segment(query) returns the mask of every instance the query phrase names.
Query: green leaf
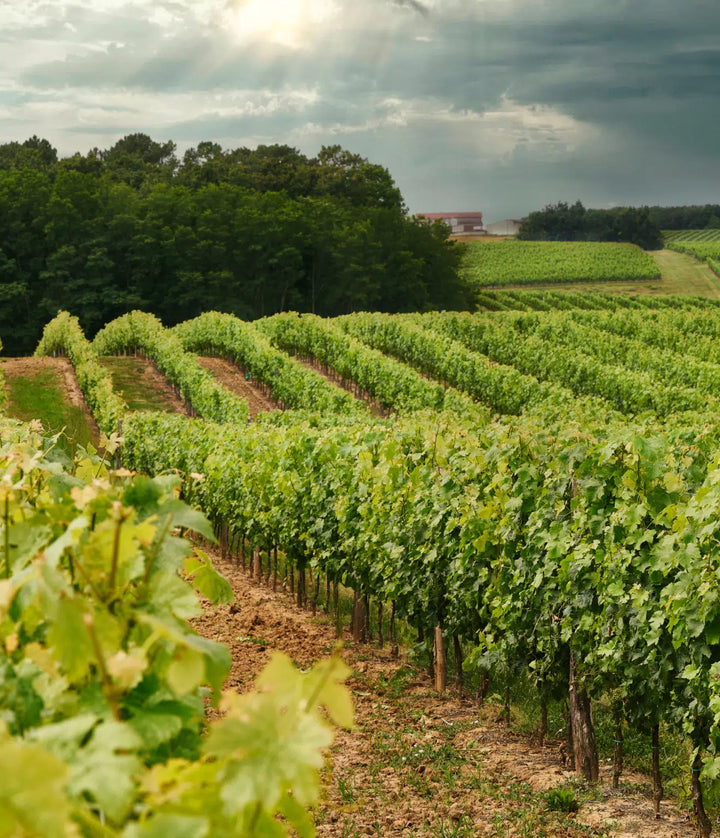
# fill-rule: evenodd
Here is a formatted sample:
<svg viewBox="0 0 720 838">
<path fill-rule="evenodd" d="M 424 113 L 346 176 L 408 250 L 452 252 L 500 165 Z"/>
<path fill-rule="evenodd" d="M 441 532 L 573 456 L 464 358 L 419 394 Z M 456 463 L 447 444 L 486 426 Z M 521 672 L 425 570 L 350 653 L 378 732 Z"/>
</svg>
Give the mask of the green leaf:
<svg viewBox="0 0 720 838">
<path fill-rule="evenodd" d="M 48 542 L 53 534 L 50 527 L 42 524 L 36 519 L 30 519 L 13 525 L 9 529 L 9 540 L 11 564 L 12 571 L 16 572 L 25 566 Z"/>
<path fill-rule="evenodd" d="M 79 796 L 88 793 L 113 823 L 121 824 L 133 807 L 136 795 L 135 779 L 141 772 L 142 764 L 134 752 L 142 748 L 142 741 L 138 735 L 128 724 L 117 722 L 106 722 L 95 728 L 90 742 L 78 751 L 71 763 L 72 776 L 68 787 L 72 794 Z"/>
<path fill-rule="evenodd" d="M 204 682 L 206 669 L 203 655 L 195 650 L 181 647 L 177 652 L 168 669 L 167 675 L 168 685 L 179 695 L 183 695 L 194 690 Z"/>
<path fill-rule="evenodd" d="M 161 518 L 168 514 L 172 514 L 173 518 L 173 526 L 180 527 L 196 532 L 201 535 L 209 542 L 215 543 L 216 539 L 213 531 L 212 526 L 203 513 L 195 509 L 182 501 L 175 499 L 164 503 L 159 508 L 158 513 Z"/>
<path fill-rule="evenodd" d="M 706 621 L 705 626 L 705 638 L 708 645 L 713 646 L 720 643 L 720 613 L 718 613 L 710 620 Z"/>
<path fill-rule="evenodd" d="M 57 601 L 48 635 L 48 645 L 51 649 L 53 656 L 61 665 L 70 681 L 75 682 L 82 680 L 88 672 L 90 665 L 96 659 L 88 629 L 83 620 L 86 607 L 82 601 L 61 596 Z"/>
<path fill-rule="evenodd" d="M 161 814 L 154 816 L 140 824 L 133 824 L 123 832 L 124 838 L 206 838 L 210 833 L 211 826 L 207 818 L 195 816 L 175 814 Z"/>
<path fill-rule="evenodd" d="M 143 741 L 144 750 L 150 751 L 171 740 L 182 730 L 183 722 L 179 716 L 166 712 L 151 710 L 134 711 L 127 723 L 133 728 Z"/>
<path fill-rule="evenodd" d="M 202 609 L 191 585 L 173 572 L 158 571 L 151 576 L 148 591 L 152 611 L 156 613 L 169 612 L 180 618 L 187 619 L 197 616 L 202 613 Z"/>
<path fill-rule="evenodd" d="M 278 807 L 280 814 L 284 816 L 297 833 L 300 838 L 315 838 L 316 832 L 313 820 L 306 810 L 291 795 L 285 795 L 281 799 Z"/>
<path fill-rule="evenodd" d="M 185 560 L 184 571 L 201 595 L 205 597 L 214 605 L 232 603 L 235 599 L 232 587 L 225 577 L 215 570 L 211 560 L 204 552 L 196 548 L 194 555 Z"/>
<path fill-rule="evenodd" d="M 6 727 L 0 722 L 0 763 L 4 768 L 0 785 L 0 836 L 32 836 L 36 838 L 58 838 L 75 834 L 70 827 L 70 805 L 63 792 L 68 773 L 68 767 L 61 759 L 37 745 L 10 738 Z"/>
</svg>

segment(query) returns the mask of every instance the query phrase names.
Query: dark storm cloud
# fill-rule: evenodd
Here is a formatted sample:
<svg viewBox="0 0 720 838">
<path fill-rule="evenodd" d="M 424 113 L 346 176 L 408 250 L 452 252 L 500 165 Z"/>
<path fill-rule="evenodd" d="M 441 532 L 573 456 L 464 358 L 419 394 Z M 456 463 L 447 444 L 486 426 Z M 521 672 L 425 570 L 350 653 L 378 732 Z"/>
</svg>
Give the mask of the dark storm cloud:
<svg viewBox="0 0 720 838">
<path fill-rule="evenodd" d="M 418 0 L 391 0 L 395 5 L 407 7 L 416 11 L 425 16 L 429 15 L 429 8 Z"/>
</svg>

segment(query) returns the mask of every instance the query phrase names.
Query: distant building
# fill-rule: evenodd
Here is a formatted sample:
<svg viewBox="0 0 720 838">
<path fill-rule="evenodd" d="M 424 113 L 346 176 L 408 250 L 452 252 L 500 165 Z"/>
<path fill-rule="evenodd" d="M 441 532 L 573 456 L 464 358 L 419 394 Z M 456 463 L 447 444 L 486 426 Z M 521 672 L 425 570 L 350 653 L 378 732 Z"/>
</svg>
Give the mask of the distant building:
<svg viewBox="0 0 720 838">
<path fill-rule="evenodd" d="M 417 216 L 422 217 L 433 222 L 439 220 L 447 224 L 450 228 L 453 234 L 479 234 L 484 233 L 484 229 L 482 225 L 482 212 L 445 212 L 441 213 L 418 213 Z"/>
<path fill-rule="evenodd" d="M 507 236 L 516 235 L 519 231 L 521 224 L 521 220 L 511 219 L 506 219 L 501 221 L 492 223 L 487 225 L 486 230 L 488 235 Z"/>
</svg>

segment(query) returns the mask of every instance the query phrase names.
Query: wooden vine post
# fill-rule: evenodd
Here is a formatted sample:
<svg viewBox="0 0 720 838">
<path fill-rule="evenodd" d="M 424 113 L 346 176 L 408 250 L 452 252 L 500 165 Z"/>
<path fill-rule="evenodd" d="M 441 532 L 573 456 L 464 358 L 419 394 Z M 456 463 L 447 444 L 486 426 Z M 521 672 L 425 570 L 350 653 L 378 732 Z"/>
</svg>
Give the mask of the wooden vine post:
<svg viewBox="0 0 720 838">
<path fill-rule="evenodd" d="M 660 771 L 660 754 L 659 725 L 655 724 L 652 728 L 652 763 L 653 785 L 653 797 L 655 818 L 660 820 L 660 803 L 664 796 L 664 791 Z"/>
<path fill-rule="evenodd" d="M 442 627 L 436 624 L 434 632 L 434 661 L 435 689 L 439 692 L 444 692 L 446 687 L 447 669 L 446 653 L 444 643 Z"/>
<path fill-rule="evenodd" d="M 615 789 L 619 788 L 619 781 L 623 768 L 623 721 L 621 712 L 616 711 L 615 722 L 615 731 L 613 761 L 613 768 L 612 787 Z M 658 809 L 656 805 L 656 817 L 658 817 Z M 653 767 L 654 765 L 654 756 L 655 752 L 653 752 Z"/>
</svg>

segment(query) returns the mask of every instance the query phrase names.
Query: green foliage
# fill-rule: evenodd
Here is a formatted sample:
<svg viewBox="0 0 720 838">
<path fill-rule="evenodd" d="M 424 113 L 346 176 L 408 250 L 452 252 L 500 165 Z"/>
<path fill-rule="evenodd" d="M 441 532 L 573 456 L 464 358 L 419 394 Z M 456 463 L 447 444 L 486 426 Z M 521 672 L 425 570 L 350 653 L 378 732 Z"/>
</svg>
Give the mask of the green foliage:
<svg viewBox="0 0 720 838">
<path fill-rule="evenodd" d="M 720 230 L 713 226 L 705 229 L 695 230 L 668 230 L 663 232 L 663 237 L 666 245 L 676 244 L 703 243 L 715 242 L 720 241 Z"/>
<path fill-rule="evenodd" d="M 548 809 L 555 811 L 570 813 L 579 811 L 579 803 L 573 790 L 569 789 L 557 788 L 547 792 L 545 796 Z"/>
<path fill-rule="evenodd" d="M 207 684 L 217 703 L 230 661 L 227 648 L 198 636 L 185 620 L 201 610 L 194 589 L 215 603 L 233 599 L 228 583 L 216 572 L 207 556 L 173 534 L 177 526 L 213 537 L 206 518 L 177 498 L 178 478 L 133 476 L 127 471 L 110 471 L 95 458 L 79 459 L 68 473 L 44 458 L 41 439 L 18 425 L 0 425 L 0 486 L 0 759 L 13 768 L 0 787 L 0 831 L 3 835 L 76 836 L 89 834 L 127 838 L 158 835 L 235 836 L 315 835 L 306 808 L 318 802 L 320 751 L 332 742 L 331 723 L 352 727 L 353 711 L 349 692 L 341 685 L 350 671 L 334 657 L 301 674 L 284 656 L 276 655 L 257 679 L 256 691 L 244 696 L 224 694 L 222 719 L 212 722 L 207 737 L 203 697 Z"/>
<path fill-rule="evenodd" d="M 720 305 L 720 300 L 688 295 L 633 295 L 587 292 L 575 292 L 571 294 L 561 291 L 539 290 L 486 290 L 476 295 L 477 310 L 498 311 L 572 311 L 576 310 L 613 311 L 623 309 L 667 309 L 684 310 L 705 308 Z"/>
<path fill-rule="evenodd" d="M 652 257 L 635 245 L 587 242 L 509 241 L 496 242 L 476 241 L 468 243 L 462 267 L 462 272 L 468 284 L 475 289 L 513 285 L 534 285 L 585 282 L 660 280 L 660 271 Z"/>
<path fill-rule="evenodd" d="M 641 369 L 635 370 L 622 366 L 622 360 L 608 351 L 601 360 L 592 356 L 602 354 L 584 339 L 572 340 L 572 326 L 558 328 L 558 322 L 542 314 L 522 315 L 507 312 L 490 316 L 448 313 L 424 315 L 419 320 L 426 327 L 440 332 L 498 363 L 511 365 L 522 372 L 573 390 L 576 394 L 603 398 L 608 405 L 625 414 L 638 414 L 649 411 L 663 417 L 678 411 L 701 411 L 714 405 L 715 397 L 704 395 L 694 388 L 692 380 L 685 379 L 686 386 L 664 381 L 663 375 L 654 378 Z M 640 348 L 639 353 L 644 355 L 647 367 L 653 368 L 656 360 L 662 367 L 662 359 L 653 358 L 653 352 Z M 561 404 L 557 396 L 545 402 Z M 603 407 L 595 400 L 597 411 Z M 588 319 L 597 318 L 593 313 Z M 673 316 L 669 312 L 665 319 Z"/>
<path fill-rule="evenodd" d="M 524 240 L 624 242 L 635 244 L 645 249 L 657 249 L 662 247 L 662 239 L 659 226 L 653 218 L 648 208 L 620 207 L 604 210 L 586 208 L 578 201 L 571 206 L 563 202 L 546 206 L 543 210 L 531 213 L 523 221 L 517 238 Z"/>
<path fill-rule="evenodd" d="M 377 350 L 388 353 L 416 368 L 423 374 L 458 388 L 501 414 L 518 414 L 523 411 L 539 413 L 544 403 L 552 402 L 553 410 L 561 407 L 569 411 L 576 400 L 574 394 L 567 389 L 541 383 L 533 376 L 520 373 L 509 365 L 490 363 L 488 359 L 446 336 L 423 329 L 423 325 L 431 325 L 436 321 L 432 314 L 415 318 L 362 313 L 341 318 L 340 324 L 347 332 Z M 471 414 L 472 410 L 463 410 L 457 393 L 447 388 L 442 405 L 460 415 Z"/>
<path fill-rule="evenodd" d="M 137 308 L 150 311 L 171 325 L 212 309 L 250 319 L 293 308 L 328 315 L 371 307 L 389 311 L 419 310 L 435 306 L 462 307 L 468 298 L 458 277 L 459 249 L 449 238 L 449 230 L 432 228 L 408 216 L 399 191 L 386 169 L 337 146 L 324 147 L 314 159 L 284 145 L 224 150 L 215 143 L 201 143 L 177 160 L 173 141 L 157 142 L 144 134 L 130 134 L 109 148 L 57 161 L 53 147 L 39 138 L 0 145 L 0 331 L 11 354 L 32 352 L 44 324 L 60 310 L 69 307 L 89 336 L 115 317 Z"/>
<path fill-rule="evenodd" d="M 112 382 L 107 372 L 98 364 L 96 354 L 82 331 L 77 318 L 72 316 L 67 311 L 62 311 L 44 327 L 42 338 L 35 352 L 35 356 L 58 355 L 66 355 L 74 367 L 77 380 L 86 402 L 101 431 L 109 435 L 117 431 L 117 423 L 124 413 L 125 407 L 124 402 L 113 392 Z"/>
<path fill-rule="evenodd" d="M 180 341 L 172 332 L 166 331 L 154 315 L 134 311 L 115 320 L 103 328 L 96 336 L 93 342 L 93 350 L 100 355 L 140 351 L 153 360 L 159 369 L 177 389 L 180 395 L 192 408 L 197 415 L 219 422 L 246 423 L 248 415 L 247 402 L 233 394 L 216 382 L 214 376 L 199 365 L 194 357 L 185 352 Z"/>
<path fill-rule="evenodd" d="M 127 420 L 125 455 L 135 468 L 161 471 L 173 467 L 205 474 L 193 495 L 213 518 L 253 544 L 269 549 L 276 545 L 298 569 L 309 566 L 373 598 L 394 603 L 398 615 L 428 633 L 434 625 L 477 643 L 467 666 L 504 677 L 525 670 L 549 698 L 565 692 L 570 643 L 583 664 L 580 676 L 590 691 L 619 690 L 629 722 L 640 725 L 658 716 L 705 748 L 712 747 L 720 716 L 715 709 L 714 657 L 718 641 L 714 588 L 702 579 L 712 577 L 714 529 L 710 519 L 718 486 L 715 431 L 675 425 L 666 435 L 654 424 L 602 426 L 555 426 L 547 433 L 532 428 L 529 418 L 469 428 L 444 416 L 420 415 L 391 423 L 257 426 L 242 430 L 191 423 L 181 417 L 138 415 Z"/>
<path fill-rule="evenodd" d="M 698 260 L 705 261 L 712 266 L 720 260 L 720 238 L 714 235 L 710 235 L 699 239 L 674 239 L 667 244 L 668 248 L 684 254 L 692 256 Z"/>
<path fill-rule="evenodd" d="M 368 349 L 352 336 L 343 333 L 336 325 L 313 315 L 299 315 L 295 313 L 285 313 L 257 322 L 257 328 L 281 348 L 292 353 L 318 360 L 346 380 L 354 382 L 384 409 L 402 412 L 427 409 L 452 409 L 463 415 L 484 421 L 483 409 L 476 406 L 459 392 L 439 386 L 375 349 Z M 345 321 L 340 321 L 342 329 Z"/>
<path fill-rule="evenodd" d="M 270 387 L 274 399 L 288 408 L 314 410 L 360 417 L 367 413 L 366 408 L 349 394 L 330 384 L 321 376 L 273 347 L 263 333 L 253 324 L 246 323 L 232 316 L 215 312 L 207 312 L 199 317 L 176 326 L 173 332 L 186 350 L 216 355 L 230 359 L 254 378 Z"/>
<path fill-rule="evenodd" d="M 705 204 L 701 205 L 666 207 L 654 206 L 649 208 L 650 216 L 662 231 L 673 230 L 692 231 L 707 228 L 710 224 L 713 217 L 720 216 L 720 205 Z"/>
</svg>

